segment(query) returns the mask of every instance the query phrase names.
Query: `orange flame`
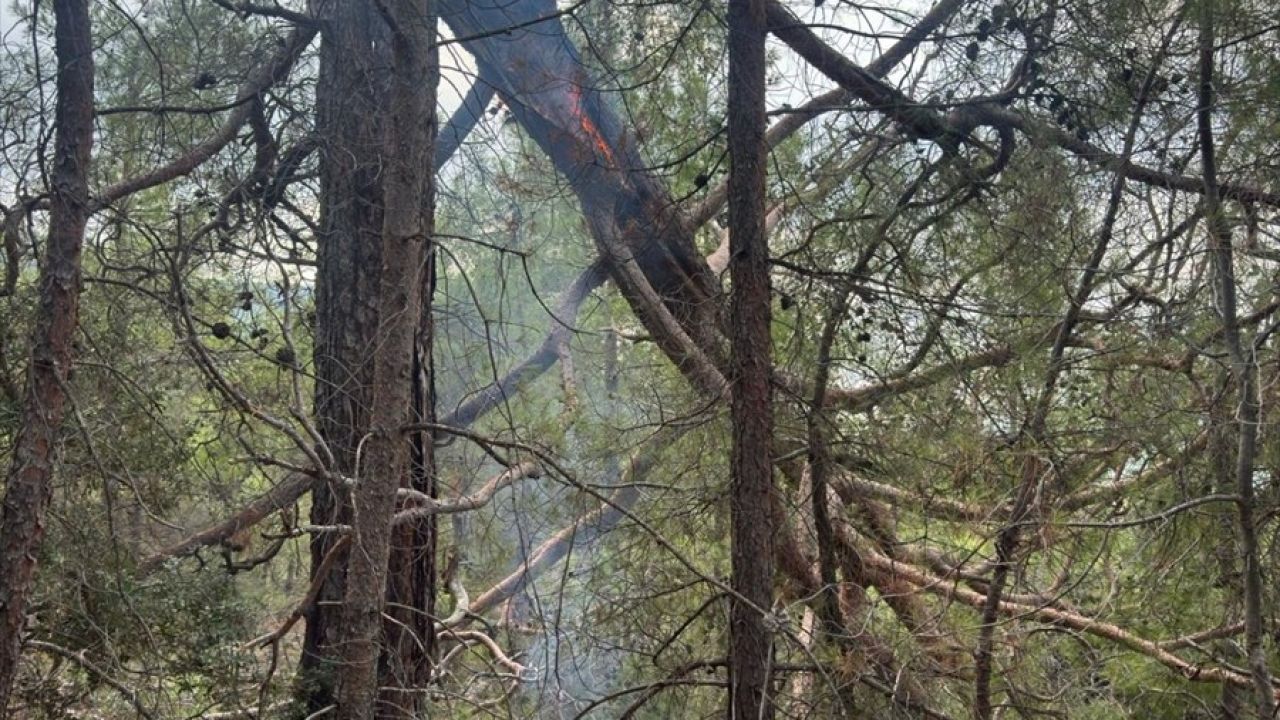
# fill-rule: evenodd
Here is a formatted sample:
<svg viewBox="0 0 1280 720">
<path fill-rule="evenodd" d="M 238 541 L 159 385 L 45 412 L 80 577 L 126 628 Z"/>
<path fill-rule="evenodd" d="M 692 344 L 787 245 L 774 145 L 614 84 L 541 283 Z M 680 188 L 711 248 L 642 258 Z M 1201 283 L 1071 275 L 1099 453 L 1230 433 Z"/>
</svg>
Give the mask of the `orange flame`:
<svg viewBox="0 0 1280 720">
<path fill-rule="evenodd" d="M 611 165 L 617 167 L 616 160 L 612 148 L 587 112 L 583 102 L 583 94 L 581 86 L 572 83 L 569 88 L 569 92 L 573 99 L 571 111 L 577 121 L 580 128 L 594 147 L 597 153 Z"/>
</svg>

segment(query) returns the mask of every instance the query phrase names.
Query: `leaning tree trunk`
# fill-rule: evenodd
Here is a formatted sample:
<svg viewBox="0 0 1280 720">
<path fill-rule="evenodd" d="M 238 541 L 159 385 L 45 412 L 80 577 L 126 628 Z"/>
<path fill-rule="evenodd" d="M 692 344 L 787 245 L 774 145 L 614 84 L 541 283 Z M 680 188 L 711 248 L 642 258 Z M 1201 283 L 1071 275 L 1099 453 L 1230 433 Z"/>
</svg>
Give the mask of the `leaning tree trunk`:
<svg viewBox="0 0 1280 720">
<path fill-rule="evenodd" d="M 607 105 L 597 84 L 566 33 L 552 0 L 439 0 L 440 15 L 476 59 L 482 80 L 493 84 L 521 126 L 548 155 L 580 200 L 584 215 L 620 289 L 680 369 L 689 373 L 689 360 L 663 344 L 663 336 L 637 298 L 634 283 L 621 272 L 612 244 L 622 245 L 690 338 L 714 357 L 720 345 L 713 300 L 717 294 L 717 282 L 693 244 L 692 233 L 660 180 L 645 168 L 635 135 Z M 693 381 L 714 394 L 713 383 Z"/>
<path fill-rule="evenodd" d="M 729 202 L 732 373 L 731 541 L 732 587 L 736 593 L 730 604 L 729 717 L 754 720 L 774 717 L 769 692 L 771 637 L 765 614 L 772 611 L 772 516 L 769 510 L 772 481 L 771 341 L 771 299 L 768 246 L 766 237 L 765 48 L 766 25 L 763 0 L 731 0 L 729 7 L 728 145 L 730 157 Z"/>
<path fill-rule="evenodd" d="M 40 302 L 32 343 L 32 352 L 19 435 L 15 443 L 0 522 L 0 718 L 8 717 L 7 705 L 19 664 L 25 612 L 33 581 L 36 558 L 44 532 L 45 514 L 51 498 L 58 439 L 67 400 L 66 385 L 72 361 L 72 345 L 78 319 L 80 288 L 80 260 L 85 228 L 90 213 L 87 178 L 93 141 L 93 98 L 94 76 L 91 30 L 87 0 L 55 0 L 55 54 L 57 62 L 54 163 L 51 173 L 48 241 L 40 278 Z"/>
</svg>

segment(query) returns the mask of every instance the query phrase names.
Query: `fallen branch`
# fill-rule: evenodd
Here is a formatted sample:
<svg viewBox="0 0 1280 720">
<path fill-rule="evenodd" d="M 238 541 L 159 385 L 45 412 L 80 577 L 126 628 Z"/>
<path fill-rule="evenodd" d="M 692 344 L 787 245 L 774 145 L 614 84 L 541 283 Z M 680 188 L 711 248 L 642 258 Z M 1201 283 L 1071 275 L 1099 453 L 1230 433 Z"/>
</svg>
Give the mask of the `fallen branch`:
<svg viewBox="0 0 1280 720">
<path fill-rule="evenodd" d="M 271 514 L 290 506 L 312 487 L 316 478 L 300 473 L 290 475 L 283 481 L 235 514 L 219 523 L 156 552 L 140 561 L 137 572 L 141 577 L 156 571 L 166 560 L 189 555 L 203 547 L 223 543 L 242 530 L 252 527 Z"/>
<path fill-rule="evenodd" d="M 485 646 L 499 664 L 507 668 L 518 679 L 523 679 L 527 668 L 522 664 L 512 659 L 497 643 L 494 639 L 485 633 L 478 631 L 454 630 L 444 630 L 445 634 L 458 640 L 463 648 L 479 644 Z M 445 664 L 442 660 L 441 665 Z"/>
<path fill-rule="evenodd" d="M 480 615 L 516 594 L 520 589 L 565 557 L 576 540 L 592 534 L 599 535 L 612 530 L 638 500 L 640 495 L 636 488 L 628 485 L 618 489 L 600 506 L 558 531 L 535 549 L 520 567 L 476 598 L 469 608 L 469 615 Z"/>
<path fill-rule="evenodd" d="M 1116 625 L 1096 620 L 1080 614 L 1056 608 L 1030 605 L 1001 600 L 997 608 L 1000 614 L 1017 619 L 1028 618 L 1065 627 L 1108 640 L 1147 657 L 1177 672 L 1184 678 L 1192 682 L 1225 683 L 1244 688 L 1253 688 L 1251 677 L 1220 666 L 1202 666 L 1185 660 L 1166 649 L 1163 644 L 1144 639 Z M 899 562 L 867 548 L 859 548 L 860 559 L 869 569 L 896 577 L 916 586 L 922 591 L 954 601 L 959 601 L 981 611 L 986 601 L 986 595 L 934 576 L 916 567 Z"/>
</svg>

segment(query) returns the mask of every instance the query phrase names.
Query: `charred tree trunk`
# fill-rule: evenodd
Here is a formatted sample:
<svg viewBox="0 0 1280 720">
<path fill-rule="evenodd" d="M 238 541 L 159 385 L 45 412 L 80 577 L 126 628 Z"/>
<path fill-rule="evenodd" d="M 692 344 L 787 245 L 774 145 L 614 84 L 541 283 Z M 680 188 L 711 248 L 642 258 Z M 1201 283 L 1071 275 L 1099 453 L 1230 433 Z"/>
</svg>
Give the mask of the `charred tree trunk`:
<svg viewBox="0 0 1280 720">
<path fill-rule="evenodd" d="M 463 46 L 476 57 L 482 79 L 494 85 L 524 130 L 543 148 L 577 195 L 603 256 L 613 258 L 612 243 L 623 246 L 688 336 L 714 358 L 720 344 L 715 315 L 716 281 L 693 244 L 692 233 L 660 181 L 644 168 L 635 134 L 609 109 L 578 52 L 566 34 L 552 0 L 512 3 L 507 0 L 440 0 L 440 14 L 458 37 L 469 38 Z M 613 259 L 608 268 L 624 294 L 647 323 L 636 290 Z M 683 371 L 689 372 L 686 359 L 664 346 Z"/>
<path fill-rule="evenodd" d="M 32 353 L 23 405 L 21 429 L 15 443 L 0 520 L 0 718 L 8 717 L 7 706 L 19 663 L 26 605 L 34 578 L 36 556 L 45 531 L 45 514 L 52 495 L 52 477 L 57 459 L 58 438 L 67 400 L 66 384 L 72 363 L 72 344 L 78 320 L 81 252 L 89 212 L 88 173 L 93 140 L 94 82 L 91 29 L 87 0 L 55 0 L 55 53 L 57 61 L 54 164 L 51 174 L 48 241 L 40 279 L 40 302 L 32 343 Z"/>
<path fill-rule="evenodd" d="M 731 604 L 729 666 L 730 688 L 730 717 L 750 720 L 774 716 L 769 694 L 769 670 L 772 642 L 766 616 L 772 609 L 772 517 L 769 511 L 772 477 L 770 450 L 772 444 L 771 371 L 771 296 L 766 228 L 765 57 L 765 16 L 763 0 L 731 0 L 729 8 L 729 61 L 728 138 L 731 170 L 729 185 L 730 274 L 733 286 L 731 303 L 732 395 L 731 531 L 732 585 L 737 594 Z"/>
<path fill-rule="evenodd" d="M 359 442 L 368 431 L 372 394 L 373 349 L 378 325 L 378 302 L 382 260 L 383 193 L 380 181 L 388 39 L 387 29 L 370 1 L 323 3 L 321 16 L 328 22 L 321 38 L 316 124 L 320 143 L 320 233 L 318 239 L 317 314 L 315 345 L 315 419 L 330 456 L 330 472 L 343 477 L 355 477 Z M 308 614 L 297 689 L 308 715 L 334 704 L 339 660 L 338 637 L 345 586 L 345 562 L 334 562 Z M 311 522 L 318 525 L 349 524 L 352 514 L 341 485 L 319 480 L 312 492 Z M 317 572 L 339 538 L 328 534 L 316 534 L 311 541 L 312 575 Z"/>
</svg>

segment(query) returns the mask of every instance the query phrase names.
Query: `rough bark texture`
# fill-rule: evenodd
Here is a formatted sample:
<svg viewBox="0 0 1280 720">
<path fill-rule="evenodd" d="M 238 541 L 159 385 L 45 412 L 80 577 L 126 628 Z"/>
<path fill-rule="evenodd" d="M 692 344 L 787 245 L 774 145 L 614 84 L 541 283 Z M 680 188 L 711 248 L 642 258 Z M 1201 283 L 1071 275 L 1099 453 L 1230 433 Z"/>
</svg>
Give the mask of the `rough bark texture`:
<svg viewBox="0 0 1280 720">
<path fill-rule="evenodd" d="M 0 522 L 0 718 L 8 717 L 7 706 L 19 663 L 26 605 L 32 585 L 37 554 L 45 531 L 45 514 L 52 495 L 52 475 L 56 466 L 58 439 L 67 400 L 66 383 L 72 360 L 72 345 L 78 319 L 81 251 L 89 209 L 87 177 L 93 141 L 93 98 L 94 76 L 90 19 L 86 0 L 55 0 L 55 51 L 58 64 L 54 164 L 51 171 L 49 233 L 40 280 L 40 303 L 32 341 L 32 353 L 20 431 L 15 443 Z"/>
<path fill-rule="evenodd" d="M 380 141 L 386 108 L 388 28 L 370 3 L 354 3 L 331 8 L 325 16 L 333 19 L 324 37 L 318 99 L 318 133 L 325 143 L 321 163 L 323 232 L 318 276 L 317 401 L 318 423 L 334 454 L 334 469 L 346 477 L 356 474 L 356 446 L 369 429 L 374 338 L 379 316 L 377 305 L 382 259 L 381 245 L 383 189 L 379 183 Z M 423 686 L 429 677 L 435 635 L 429 619 L 435 608 L 435 518 L 428 517 L 396 530 L 386 591 L 395 608 L 384 624 L 386 640 L 379 668 L 380 686 L 402 689 Z M 323 585 L 322 600 L 309 611 L 302 675 L 308 712 L 315 712 L 333 703 L 338 657 L 334 646 L 345 588 L 345 565 L 333 568 Z M 433 422 L 435 404 L 431 358 L 432 334 L 430 307 L 434 273 L 429 249 L 421 315 L 413 361 L 413 418 L 415 423 Z M 478 121 L 494 92 L 490 85 L 478 80 L 435 145 L 432 163 L 437 172 L 449 161 Z M 421 432 L 411 439 L 411 466 L 402 484 L 434 497 L 435 489 L 431 438 Z M 349 523 L 351 513 L 328 483 L 313 489 L 313 524 Z M 419 699 L 397 692 L 398 700 L 379 705 L 387 713 L 410 713 Z M 313 575 L 335 540 L 321 535 L 312 541 Z M 434 114 L 414 120 L 419 124 L 434 122 Z"/>
<path fill-rule="evenodd" d="M 322 2 L 317 13 L 328 22 L 321 41 L 316 124 L 320 143 L 320 234 L 318 238 L 317 310 L 315 349 L 316 387 L 315 406 L 316 424 L 332 457 L 329 471 L 348 477 L 356 476 L 358 444 L 369 428 L 373 362 L 371 354 L 378 324 L 378 297 L 382 258 L 382 193 L 379 164 L 385 101 L 388 31 L 371 2 Z M 345 584 L 345 567 L 340 564 L 330 572 L 308 614 L 298 687 L 308 715 L 334 703 L 338 657 L 337 643 Z M 312 495 L 311 523 L 319 525 L 350 523 L 351 515 L 342 487 L 323 481 L 317 482 Z M 312 573 L 316 572 L 338 538 L 318 533 L 311 541 Z"/>
<path fill-rule="evenodd" d="M 383 624 L 384 644 L 379 672 L 379 686 L 386 688 L 379 703 L 379 714 L 386 717 L 418 718 L 425 697 L 420 693 L 399 691 L 425 687 L 430 681 L 436 638 L 434 629 L 436 574 L 436 514 L 426 514 L 395 526 L 388 574 L 386 619 Z M 435 423 L 435 396 L 433 359 L 434 330 L 432 309 L 435 281 L 434 251 L 429 243 L 420 252 L 418 286 L 418 314 L 411 369 L 411 420 L 414 424 Z M 492 95 L 473 91 L 453 119 L 463 118 L 462 126 L 450 121 L 452 147 L 442 150 L 436 141 L 434 109 L 438 61 L 432 56 L 425 78 L 412 68 L 397 67 L 397 71 L 407 71 L 429 97 L 414 96 L 407 107 L 393 110 L 393 121 L 404 121 L 412 107 L 425 103 L 425 119 L 419 122 L 429 133 L 427 137 L 416 136 L 419 141 L 432 143 L 433 152 L 414 145 L 406 149 L 411 153 L 434 152 L 437 171 L 472 126 Z M 433 498 L 437 496 L 433 433 L 418 431 L 411 438 L 409 472 L 403 475 L 401 485 Z M 432 184 L 424 190 L 426 229 L 432 228 L 434 176 L 429 171 L 424 179 Z M 434 38 L 434 20 L 432 16 L 428 41 Z M 470 126 L 464 122 L 470 116 Z"/>
<path fill-rule="evenodd" d="M 382 260 L 379 300 L 379 323 L 375 344 L 370 432 L 352 496 L 352 544 L 348 563 L 341 633 L 342 670 L 338 685 L 337 718 L 414 717 L 413 693 L 389 693 L 380 704 L 378 663 L 382 637 L 382 617 L 393 539 L 392 521 L 398 491 L 410 468 L 410 448 L 402 429 L 412 422 L 416 345 L 423 309 L 423 279 L 428 247 L 431 241 L 433 209 L 433 155 L 435 98 L 433 41 L 435 17 L 430 0 L 395 0 L 379 6 L 390 29 L 391 71 L 382 159 L 383 207 Z M 388 665 L 395 667 L 402 655 L 395 650 Z"/>
<path fill-rule="evenodd" d="M 729 65 L 728 136 L 731 170 L 729 185 L 730 271 L 733 287 L 731 307 L 732 393 L 731 535 L 732 585 L 737 594 L 730 606 L 730 716 L 742 720 L 773 716 L 769 687 L 771 635 L 765 615 L 772 608 L 772 517 L 768 511 L 772 481 L 770 449 L 772 439 L 770 306 L 771 300 L 767 242 L 765 231 L 765 187 L 767 152 L 765 140 L 765 17 L 763 0 L 731 0 L 729 10 Z"/>
<path fill-rule="evenodd" d="M 435 654 L 436 636 L 434 628 L 436 573 L 435 557 L 437 516 L 433 513 L 417 515 L 407 522 L 396 522 L 388 572 L 386 618 L 383 623 L 384 643 L 379 669 L 380 687 L 387 688 L 379 703 L 379 714 L 388 717 L 415 718 L 421 707 L 422 693 L 406 693 L 401 690 L 424 687 L 429 683 Z M 431 314 L 434 268 L 432 252 L 429 247 L 421 301 L 421 315 L 412 362 L 412 390 L 411 417 L 414 424 L 435 423 L 434 369 L 432 363 L 433 327 Z M 433 498 L 437 496 L 433 435 L 428 432 L 414 432 L 410 449 L 409 471 L 403 478 L 401 485 Z"/>
</svg>

